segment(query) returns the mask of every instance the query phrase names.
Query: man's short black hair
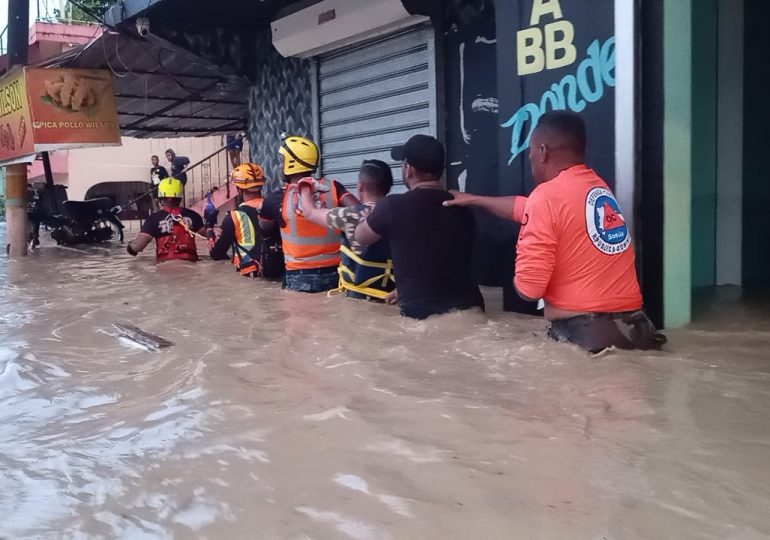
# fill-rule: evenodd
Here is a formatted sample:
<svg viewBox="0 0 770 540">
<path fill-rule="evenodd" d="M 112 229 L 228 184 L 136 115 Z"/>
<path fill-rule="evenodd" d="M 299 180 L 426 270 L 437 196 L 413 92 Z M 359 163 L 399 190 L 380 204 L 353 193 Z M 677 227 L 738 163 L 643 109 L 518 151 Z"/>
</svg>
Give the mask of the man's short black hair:
<svg viewBox="0 0 770 540">
<path fill-rule="evenodd" d="M 551 144 L 573 151 L 579 155 L 585 155 L 587 140 L 585 123 L 580 115 L 572 112 L 559 110 L 546 113 L 540 117 L 536 129 L 543 138 L 543 139 Z"/>
<path fill-rule="evenodd" d="M 366 183 L 375 188 L 380 195 L 387 195 L 392 187 L 393 183 L 393 177 L 391 168 L 383 161 L 375 159 L 372 159 L 363 161 L 360 172 L 365 174 L 371 181 Z"/>
</svg>

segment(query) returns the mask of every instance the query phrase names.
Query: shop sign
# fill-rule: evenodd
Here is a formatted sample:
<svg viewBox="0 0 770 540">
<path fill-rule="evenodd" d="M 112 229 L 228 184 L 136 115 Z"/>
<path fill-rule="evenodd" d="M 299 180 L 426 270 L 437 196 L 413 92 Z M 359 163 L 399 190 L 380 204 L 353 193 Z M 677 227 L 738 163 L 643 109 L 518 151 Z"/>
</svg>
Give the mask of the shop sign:
<svg viewBox="0 0 770 540">
<path fill-rule="evenodd" d="M 17 159 L 47 150 L 57 150 L 97 146 L 120 145 L 120 136 L 117 109 L 111 74 L 104 70 L 24 68 L 14 70 L 0 80 L 0 162 Z"/>
</svg>

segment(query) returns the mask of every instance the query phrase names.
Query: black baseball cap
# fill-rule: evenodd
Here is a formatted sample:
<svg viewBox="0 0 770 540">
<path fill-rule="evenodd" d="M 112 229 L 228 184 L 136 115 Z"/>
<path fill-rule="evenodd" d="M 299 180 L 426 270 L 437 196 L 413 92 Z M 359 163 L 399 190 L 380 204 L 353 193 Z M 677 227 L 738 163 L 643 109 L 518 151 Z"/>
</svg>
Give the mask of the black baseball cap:
<svg viewBox="0 0 770 540">
<path fill-rule="evenodd" d="M 405 160 L 409 165 L 422 172 L 432 174 L 440 177 L 443 173 L 445 165 L 445 151 L 442 143 L 432 136 L 419 134 L 413 136 L 403 145 L 392 148 L 391 153 L 392 159 L 400 162 Z"/>
</svg>

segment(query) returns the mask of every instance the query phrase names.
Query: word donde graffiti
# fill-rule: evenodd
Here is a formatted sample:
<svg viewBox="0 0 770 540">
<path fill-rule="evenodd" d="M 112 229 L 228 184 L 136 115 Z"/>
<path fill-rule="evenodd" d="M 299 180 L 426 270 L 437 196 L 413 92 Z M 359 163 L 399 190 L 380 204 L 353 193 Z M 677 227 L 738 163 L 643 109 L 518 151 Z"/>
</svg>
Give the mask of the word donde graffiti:
<svg viewBox="0 0 770 540">
<path fill-rule="evenodd" d="M 531 135 L 541 116 L 550 110 L 570 110 L 578 113 L 584 110 L 588 103 L 598 102 L 604 96 L 605 87 L 615 87 L 615 40 L 614 36 L 607 39 L 603 44 L 597 39 L 590 44 L 587 50 L 587 56 L 579 65 L 575 74 L 566 75 L 560 82 L 551 85 L 550 90 L 546 91 L 538 101 L 525 104 L 510 117 L 501 127 L 512 128 L 511 141 L 511 156 L 508 162 L 509 164 L 529 146 Z M 522 137 L 525 127 L 527 131 L 526 137 Z"/>
</svg>

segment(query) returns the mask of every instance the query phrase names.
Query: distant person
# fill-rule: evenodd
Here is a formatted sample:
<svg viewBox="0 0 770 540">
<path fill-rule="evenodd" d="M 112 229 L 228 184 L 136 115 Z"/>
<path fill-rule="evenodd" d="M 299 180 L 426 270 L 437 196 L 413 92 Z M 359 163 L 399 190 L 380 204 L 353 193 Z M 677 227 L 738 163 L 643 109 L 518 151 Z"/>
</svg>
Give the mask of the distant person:
<svg viewBox="0 0 770 540">
<path fill-rule="evenodd" d="M 182 156 L 177 156 L 175 152 L 171 149 L 167 149 L 165 153 L 167 159 L 171 167 L 171 176 L 181 181 L 182 185 L 186 187 L 187 180 L 187 176 L 186 172 L 190 162 L 189 158 Z"/>
<path fill-rule="evenodd" d="M 660 349 L 666 342 L 665 336 L 657 332 L 642 309 L 642 298 L 635 269 L 635 254 L 628 226 L 613 193 L 602 179 L 585 164 L 586 130 L 582 117 L 571 112 L 555 111 L 543 115 L 532 135 L 529 150 L 532 174 L 536 187 L 529 197 L 484 197 L 454 192 L 455 200 L 445 203 L 450 206 L 475 206 L 486 209 L 496 215 L 521 222 L 522 228 L 518 242 L 514 284 L 520 296 L 526 300 L 545 299 L 545 316 L 551 321 L 549 336 L 556 340 L 573 342 L 595 354 L 611 346 L 623 349 Z"/>
<path fill-rule="evenodd" d="M 152 214 L 143 224 L 140 232 L 135 239 L 128 243 L 127 248 L 128 253 L 134 256 L 143 251 L 152 240 L 156 240 L 156 261 L 161 262 L 171 260 L 197 261 L 198 257 L 195 239 L 195 233 L 204 235 L 205 229 L 202 217 L 192 210 L 181 207 L 182 198 L 184 189 L 181 181 L 174 178 L 161 179 L 158 189 L 158 196 L 163 206 L 161 210 Z"/>
<path fill-rule="evenodd" d="M 358 189 L 361 202 L 359 206 L 341 207 L 329 209 L 315 207 L 313 196 L 316 182 L 305 179 L 299 181 L 302 213 L 308 220 L 342 233 L 341 260 L 339 267 L 339 291 L 345 291 L 348 297 L 386 300 L 395 288 L 393 265 L 387 240 L 382 239 L 369 246 L 362 246 L 355 239 L 355 230 L 359 224 L 365 220 L 378 203 L 387 196 L 393 184 L 392 170 L 385 162 L 378 160 L 365 160 L 360 168 Z"/>
<path fill-rule="evenodd" d="M 170 176 L 169 175 L 167 169 L 159 164 L 159 158 L 157 155 L 151 156 L 151 162 L 152 166 L 150 170 L 150 177 L 153 187 L 157 188 L 161 180 L 162 180 Z"/>
<path fill-rule="evenodd" d="M 284 261 L 279 230 L 275 229 L 269 233 L 259 229 L 259 212 L 264 202 L 262 191 L 266 181 L 262 167 L 255 163 L 247 163 L 238 166 L 232 171 L 230 180 L 242 197 L 243 203 L 224 217 L 221 227 L 221 235 L 210 247 L 211 258 L 215 260 L 230 260 L 238 272 L 243 276 L 277 279 L 281 278 L 284 272 Z M 208 235 L 213 235 L 213 230 Z"/>
<path fill-rule="evenodd" d="M 328 291 L 338 287 L 337 268 L 340 262 L 340 240 L 337 233 L 306 218 L 299 211 L 299 197 L 298 182 L 305 177 L 310 178 L 317 169 L 320 159 L 318 147 L 308 138 L 297 136 L 288 136 L 283 140 L 279 153 L 283 160 L 284 188 L 268 195 L 260 211 L 260 227 L 267 232 L 279 229 L 281 234 L 286 270 L 284 281 L 285 288 L 295 291 L 314 293 Z M 340 206 L 357 206 L 360 201 L 338 182 L 318 179 L 316 183 L 315 205 L 321 208 L 331 209 Z"/>
<path fill-rule="evenodd" d="M 237 133 L 230 133 L 225 135 L 224 139 L 224 143 L 227 149 L 227 153 L 230 160 L 230 164 L 233 169 L 239 166 L 241 162 L 243 147 L 243 134 Z"/>
<path fill-rule="evenodd" d="M 355 239 L 363 245 L 371 245 L 385 238 L 389 243 L 393 258 L 397 289 L 397 301 L 404 316 L 420 319 L 450 311 L 484 307 L 483 298 L 472 276 L 472 254 L 475 225 L 470 209 L 444 207 L 443 202 L 453 197 L 440 184 L 445 165 L 445 153 L 443 145 L 433 137 L 425 135 L 415 135 L 402 146 L 394 148 L 391 153 L 393 159 L 402 163 L 402 176 L 409 189 L 407 193 L 390 195 L 379 203 L 368 218 L 356 228 Z"/>
</svg>

